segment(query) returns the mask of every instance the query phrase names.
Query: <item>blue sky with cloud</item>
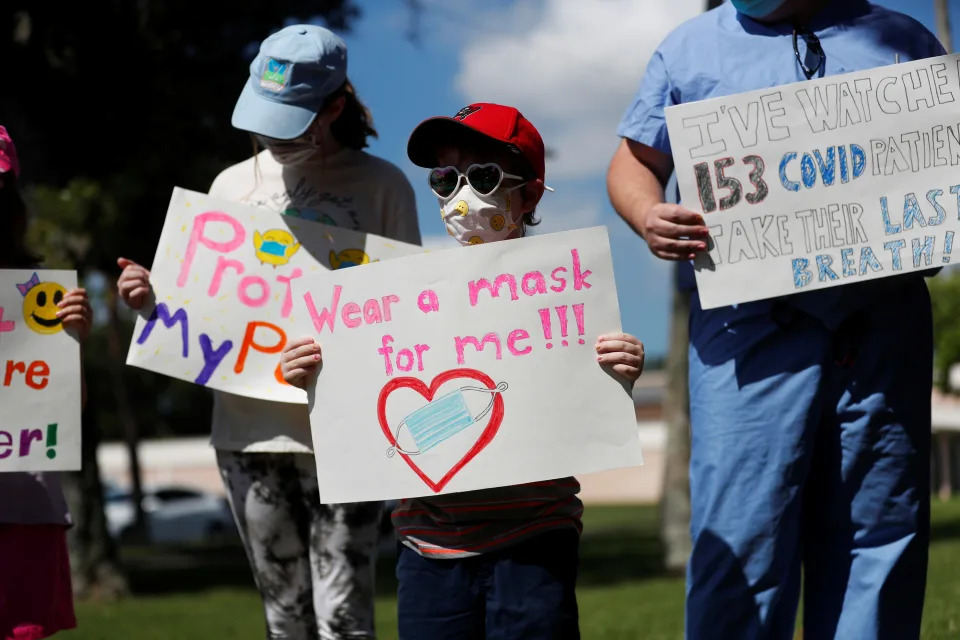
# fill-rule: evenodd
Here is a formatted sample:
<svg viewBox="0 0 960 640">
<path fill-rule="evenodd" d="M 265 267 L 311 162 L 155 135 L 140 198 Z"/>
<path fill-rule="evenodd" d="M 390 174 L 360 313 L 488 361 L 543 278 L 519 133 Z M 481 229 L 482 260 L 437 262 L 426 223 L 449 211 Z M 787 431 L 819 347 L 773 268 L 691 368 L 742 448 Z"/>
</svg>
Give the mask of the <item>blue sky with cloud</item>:
<svg viewBox="0 0 960 640">
<path fill-rule="evenodd" d="M 650 55 L 669 30 L 702 9 L 703 0 L 486 0 L 482 3 L 423 0 L 417 42 L 408 38 L 412 16 L 402 1 L 357 0 L 365 14 L 346 38 L 349 49 L 349 74 L 363 100 L 371 107 L 380 136 L 369 151 L 393 162 L 405 172 L 417 192 L 421 231 L 428 246 L 448 248 L 456 245 L 446 236 L 435 198 L 426 187 L 426 172 L 406 160 L 406 137 L 423 118 L 436 115 L 451 115 L 470 101 L 489 101 L 515 105 L 537 126 L 554 155 L 547 163 L 547 183 L 557 190 L 545 196 L 537 210 L 543 221 L 536 233 L 547 233 L 603 224 L 609 229 L 624 329 L 643 339 L 651 356 L 665 354 L 671 285 L 671 266 L 652 257 L 643 242 L 615 215 L 607 198 L 604 180 L 606 166 L 617 144 L 616 127 L 637 86 Z M 933 0 L 883 0 L 877 3 L 909 14 L 933 30 Z M 952 22 L 960 38 L 960 3 L 951 3 Z"/>
</svg>

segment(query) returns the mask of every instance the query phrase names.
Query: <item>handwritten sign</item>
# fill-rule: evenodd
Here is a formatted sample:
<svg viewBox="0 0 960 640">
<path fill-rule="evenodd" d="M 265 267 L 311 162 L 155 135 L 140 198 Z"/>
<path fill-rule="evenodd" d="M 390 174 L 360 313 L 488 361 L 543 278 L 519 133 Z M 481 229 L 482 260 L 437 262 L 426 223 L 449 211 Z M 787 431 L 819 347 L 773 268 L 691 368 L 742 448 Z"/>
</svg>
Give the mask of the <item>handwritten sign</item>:
<svg viewBox="0 0 960 640">
<path fill-rule="evenodd" d="M 323 346 L 323 367 L 311 392 L 310 413 L 322 500 L 333 503 L 423 496 L 530 482 L 642 463 L 633 403 L 621 382 L 598 365 L 594 345 L 599 334 L 619 330 L 620 320 L 607 233 L 603 227 L 418 255 L 358 270 L 306 276 L 294 284 L 298 301 L 297 332 L 317 335 Z"/>
<path fill-rule="evenodd" d="M 66 332 L 57 316 L 57 305 L 68 291 L 76 287 L 77 277 L 74 271 L 48 270 L 0 270 L 0 383 L 0 472 L 78 470 L 81 466 L 81 363 L 79 342 Z"/>
<path fill-rule="evenodd" d="M 683 205 L 706 214 L 711 236 L 709 252 L 700 255 L 694 263 L 702 306 L 709 308 L 942 267 L 952 262 L 955 235 L 960 228 L 960 115 L 960 56 L 950 55 L 792 84 L 667 108 L 667 120 Z"/>
<path fill-rule="evenodd" d="M 283 382 L 277 363 L 295 318 L 291 284 L 298 279 L 316 273 L 345 268 L 423 251 L 420 247 L 375 236 L 291 217 L 177 188 L 172 197 L 151 272 L 155 301 L 144 308 L 138 317 L 126 363 L 234 394 L 276 401 L 306 403 L 306 393 Z"/>
</svg>

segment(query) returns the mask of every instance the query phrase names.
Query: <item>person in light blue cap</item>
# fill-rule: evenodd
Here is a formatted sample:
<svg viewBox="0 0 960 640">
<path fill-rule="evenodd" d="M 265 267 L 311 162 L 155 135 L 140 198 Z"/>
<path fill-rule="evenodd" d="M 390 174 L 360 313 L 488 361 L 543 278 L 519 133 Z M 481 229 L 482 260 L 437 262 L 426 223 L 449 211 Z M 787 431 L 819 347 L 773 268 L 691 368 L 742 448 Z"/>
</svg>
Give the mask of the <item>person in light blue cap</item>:
<svg viewBox="0 0 960 640">
<path fill-rule="evenodd" d="M 691 497 L 693 550 L 687 570 L 686 636 L 694 640 L 792 639 L 803 574 L 805 638 L 850 640 L 919 638 L 929 539 L 929 461 L 932 336 L 929 296 L 922 275 L 910 275 L 709 310 L 700 309 L 689 259 L 706 248 L 707 230 L 700 215 L 664 200 L 664 188 L 673 166 L 664 108 L 674 105 L 943 54 L 937 39 L 912 18 L 859 0 L 734 0 L 681 25 L 666 37 L 652 57 L 635 98 L 618 127 L 622 140 L 608 171 L 608 189 L 615 208 L 661 259 L 681 261 L 681 286 L 692 289 L 690 325 Z"/>
<path fill-rule="evenodd" d="M 374 637 L 374 566 L 382 503 L 321 505 L 307 407 L 214 392 L 212 442 L 230 503 L 264 604 L 268 639 L 331 640 L 370 638 Z M 399 168 L 364 151 L 369 136 L 376 136 L 370 115 L 347 78 L 347 51 L 344 42 L 329 30 L 313 25 L 292 25 L 272 35 L 262 43 L 232 116 L 233 127 L 251 133 L 255 146 L 267 149 L 223 171 L 210 187 L 210 195 L 324 223 L 363 231 L 414 244 L 421 244 L 413 190 Z M 131 307 L 140 308 L 149 293 L 149 272 L 141 266 L 121 258 L 120 294 Z M 341 255 L 330 254 L 330 268 L 346 267 L 349 261 Z M 285 248 L 265 240 L 265 255 L 279 255 Z M 269 367 L 275 366 L 275 355 L 254 353 Z"/>
</svg>

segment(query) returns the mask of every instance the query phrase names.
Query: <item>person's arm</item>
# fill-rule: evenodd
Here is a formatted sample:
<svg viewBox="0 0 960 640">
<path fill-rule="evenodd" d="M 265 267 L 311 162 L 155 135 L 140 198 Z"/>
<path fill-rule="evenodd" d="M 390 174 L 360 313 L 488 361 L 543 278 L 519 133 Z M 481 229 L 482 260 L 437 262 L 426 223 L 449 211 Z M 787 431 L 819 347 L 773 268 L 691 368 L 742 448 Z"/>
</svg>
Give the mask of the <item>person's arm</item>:
<svg viewBox="0 0 960 640">
<path fill-rule="evenodd" d="M 669 155 L 641 143 L 624 138 L 613 156 L 607 175 L 607 187 L 609 196 L 615 210 L 634 230 L 645 239 L 652 253 L 660 258 L 668 260 L 692 260 L 696 252 L 705 250 L 708 232 L 701 215 L 675 204 L 665 203 L 664 186 L 673 169 L 672 160 Z"/>
</svg>

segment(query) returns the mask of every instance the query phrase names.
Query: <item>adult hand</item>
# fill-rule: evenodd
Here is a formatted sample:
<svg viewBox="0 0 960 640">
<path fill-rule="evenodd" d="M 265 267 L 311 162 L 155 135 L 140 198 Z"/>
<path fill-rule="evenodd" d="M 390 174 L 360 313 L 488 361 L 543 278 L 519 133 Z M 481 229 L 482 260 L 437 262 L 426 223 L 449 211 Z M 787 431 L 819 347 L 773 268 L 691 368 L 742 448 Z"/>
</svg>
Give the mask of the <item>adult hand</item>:
<svg viewBox="0 0 960 640">
<path fill-rule="evenodd" d="M 64 328 L 75 331 L 80 341 L 84 341 L 88 337 L 92 323 L 92 311 L 86 291 L 80 288 L 69 290 L 58 304 L 58 310 L 56 315 L 61 321 Z"/>
<path fill-rule="evenodd" d="M 702 216 L 679 205 L 667 203 L 659 203 L 652 206 L 645 217 L 642 233 L 652 253 L 658 257 L 667 260 L 680 261 L 694 259 L 696 252 L 707 250 L 707 240 L 709 233 Z"/>
<path fill-rule="evenodd" d="M 624 333 L 616 333 L 600 335 L 594 348 L 598 354 L 597 361 L 602 365 L 610 366 L 614 372 L 626 381 L 632 384 L 638 379 L 642 372 L 644 364 L 645 354 L 643 343 L 633 335 Z"/>
<path fill-rule="evenodd" d="M 286 345 L 281 355 L 281 370 L 284 380 L 291 385 L 305 389 L 308 378 L 315 374 L 322 361 L 321 345 L 310 336 L 305 336 L 291 342 Z"/>
<path fill-rule="evenodd" d="M 120 297 L 132 309 L 139 310 L 143 305 L 151 291 L 151 286 L 149 281 L 150 271 L 131 260 L 122 257 L 117 260 L 118 265 L 123 270 L 117 284 Z"/>
</svg>

